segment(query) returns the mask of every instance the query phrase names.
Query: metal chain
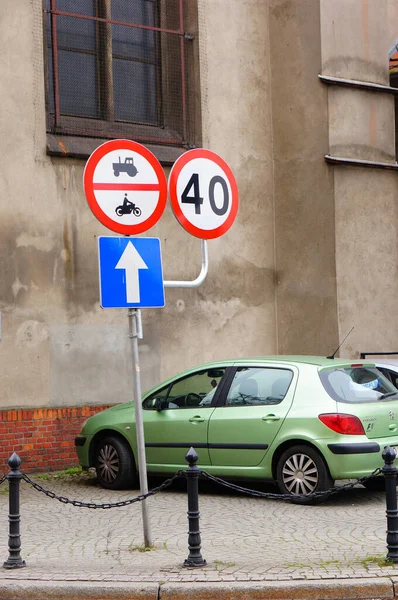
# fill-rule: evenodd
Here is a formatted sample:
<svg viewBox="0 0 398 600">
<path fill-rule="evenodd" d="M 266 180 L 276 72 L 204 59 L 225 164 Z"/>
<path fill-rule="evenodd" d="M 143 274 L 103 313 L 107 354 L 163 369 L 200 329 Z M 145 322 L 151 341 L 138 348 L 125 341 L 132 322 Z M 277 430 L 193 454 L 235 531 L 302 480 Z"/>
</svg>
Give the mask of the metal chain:
<svg viewBox="0 0 398 600">
<path fill-rule="evenodd" d="M 45 489 L 41 486 L 30 479 L 26 474 L 22 473 L 22 478 L 35 489 L 49 497 L 57 500 L 65 504 L 71 504 L 77 507 L 97 509 L 97 508 L 106 509 L 117 507 L 123 507 L 143 500 L 169 487 L 177 478 L 181 477 L 184 471 L 180 470 L 171 478 L 167 480 L 159 486 L 145 493 L 130 499 L 113 503 L 104 503 L 102 504 L 88 503 L 75 500 L 71 500 L 63 496 L 59 496 L 53 492 Z"/>
<path fill-rule="evenodd" d="M 313 499 L 326 496 L 330 496 L 351 488 L 358 484 L 378 475 L 382 472 L 382 468 L 376 468 L 370 475 L 359 478 L 342 486 L 335 486 L 325 491 L 304 495 L 280 494 L 262 492 L 239 486 L 230 482 L 227 482 L 204 471 L 201 471 L 201 476 L 213 482 L 233 490 L 255 497 L 283 500 L 293 502 L 299 499 Z"/>
<path fill-rule="evenodd" d="M 214 476 L 202 470 L 200 472 L 200 477 L 222 486 L 253 497 L 274 499 L 293 502 L 299 499 L 304 499 L 309 500 L 333 495 L 352 488 L 357 484 L 361 484 L 370 479 L 382 473 L 382 469 L 377 467 L 370 475 L 362 477 L 341 486 L 335 486 L 326 491 L 318 492 L 306 495 L 300 495 L 268 493 L 243 487 Z M 35 489 L 51 498 L 55 499 L 65 504 L 71 504 L 78 507 L 97 509 L 97 508 L 106 509 L 117 507 L 123 507 L 143 500 L 167 488 L 177 479 L 185 475 L 185 471 L 180 470 L 175 473 L 173 477 L 167 480 L 159 486 L 146 493 L 127 500 L 113 503 L 107 503 L 99 504 L 82 502 L 77 500 L 71 500 L 63 496 L 59 496 L 53 492 L 45 489 L 41 486 L 32 480 L 23 472 L 22 478 Z M 0 486 L 7 477 L 5 474 L 0 480 Z"/>
<path fill-rule="evenodd" d="M 7 478 L 7 474 L 4 474 L 0 479 L 0 486 Z"/>
</svg>

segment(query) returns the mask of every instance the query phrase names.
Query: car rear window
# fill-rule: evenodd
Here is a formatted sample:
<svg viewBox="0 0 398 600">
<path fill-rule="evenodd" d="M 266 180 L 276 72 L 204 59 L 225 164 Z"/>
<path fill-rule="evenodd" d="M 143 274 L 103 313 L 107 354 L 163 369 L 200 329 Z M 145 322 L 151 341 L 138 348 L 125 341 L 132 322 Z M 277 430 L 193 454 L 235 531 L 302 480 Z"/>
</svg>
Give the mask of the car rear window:
<svg viewBox="0 0 398 600">
<path fill-rule="evenodd" d="M 321 370 L 319 374 L 322 383 L 325 389 L 330 396 L 337 401 L 348 403 L 365 403 L 379 401 L 398 393 L 397 388 L 375 367 L 351 366 L 353 367 L 340 367 Z"/>
</svg>

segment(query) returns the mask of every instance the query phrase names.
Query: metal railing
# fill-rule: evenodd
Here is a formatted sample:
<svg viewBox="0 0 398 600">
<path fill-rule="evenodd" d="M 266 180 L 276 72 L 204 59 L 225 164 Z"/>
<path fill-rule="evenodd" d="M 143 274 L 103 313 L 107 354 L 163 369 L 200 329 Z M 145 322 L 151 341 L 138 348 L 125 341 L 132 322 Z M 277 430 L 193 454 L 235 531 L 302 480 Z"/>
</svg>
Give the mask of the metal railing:
<svg viewBox="0 0 398 600">
<path fill-rule="evenodd" d="M 303 496 L 287 494 L 266 493 L 240 486 L 209 474 L 198 467 L 198 455 L 194 449 L 190 448 L 185 457 L 189 465 L 186 470 L 180 470 L 160 485 L 145 493 L 123 501 L 99 504 L 70 499 L 64 496 L 60 496 L 36 483 L 20 470 L 21 458 L 14 452 L 8 462 L 11 471 L 0 478 L 0 485 L 7 480 L 9 485 L 9 531 L 8 544 L 9 556 L 2 566 L 7 569 L 15 569 L 25 567 L 26 563 L 21 556 L 20 519 L 20 483 L 22 479 L 37 491 L 64 504 L 71 504 L 77 507 L 92 509 L 108 509 L 122 507 L 139 502 L 168 488 L 175 480 L 185 477 L 187 482 L 188 520 L 188 556 L 182 564 L 186 567 L 198 567 L 205 566 L 206 562 L 201 553 L 201 538 L 199 516 L 199 479 L 203 478 L 214 483 L 252 497 L 267 499 L 274 499 L 296 503 L 314 501 L 340 493 L 352 488 L 359 483 L 363 484 L 368 480 L 378 475 L 384 476 L 385 484 L 387 528 L 387 560 L 394 563 L 398 563 L 398 511 L 396 490 L 398 469 L 393 465 L 396 457 L 395 451 L 387 445 L 382 454 L 384 466 L 375 470 L 367 476 L 359 478 L 341 486 L 335 486 L 327 490 Z"/>
<path fill-rule="evenodd" d="M 360 353 L 360 357 L 361 359 L 365 359 L 368 356 L 389 356 L 398 355 L 398 351 L 394 351 L 396 352 L 362 352 Z"/>
</svg>

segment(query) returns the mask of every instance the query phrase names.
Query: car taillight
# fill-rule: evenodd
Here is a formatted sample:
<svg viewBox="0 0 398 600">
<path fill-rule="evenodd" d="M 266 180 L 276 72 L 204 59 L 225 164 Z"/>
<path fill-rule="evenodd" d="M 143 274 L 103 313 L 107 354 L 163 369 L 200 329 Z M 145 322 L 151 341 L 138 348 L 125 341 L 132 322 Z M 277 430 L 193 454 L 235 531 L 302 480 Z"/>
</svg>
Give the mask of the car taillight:
<svg viewBox="0 0 398 600">
<path fill-rule="evenodd" d="M 353 415 L 347 414 L 332 413 L 328 414 L 322 414 L 318 416 L 318 417 L 322 423 L 332 430 L 338 433 L 348 435 L 364 435 L 365 433 L 363 426 L 359 418 Z"/>
</svg>

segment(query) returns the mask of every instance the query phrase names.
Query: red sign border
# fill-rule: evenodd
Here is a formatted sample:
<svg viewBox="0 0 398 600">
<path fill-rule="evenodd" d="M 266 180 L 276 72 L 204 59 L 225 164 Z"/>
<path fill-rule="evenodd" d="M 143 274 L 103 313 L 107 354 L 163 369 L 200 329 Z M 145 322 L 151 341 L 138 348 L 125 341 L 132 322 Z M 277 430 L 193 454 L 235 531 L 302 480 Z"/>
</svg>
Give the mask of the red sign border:
<svg viewBox="0 0 398 600">
<path fill-rule="evenodd" d="M 170 172 L 168 185 L 170 200 L 175 216 L 180 223 L 188 232 L 197 237 L 203 239 L 213 239 L 221 236 L 231 227 L 235 219 L 238 210 L 239 198 L 237 183 L 231 169 L 225 161 L 217 154 L 212 151 L 205 149 L 193 149 L 187 151 L 176 160 Z M 196 158 L 206 158 L 216 163 L 224 172 L 227 177 L 231 188 L 232 196 L 231 200 L 232 204 L 231 210 L 225 222 L 217 228 L 209 230 L 205 230 L 197 227 L 190 222 L 183 213 L 180 207 L 177 196 L 177 181 L 182 169 L 187 163 Z"/>
<path fill-rule="evenodd" d="M 86 197 L 90 208 L 96 218 L 106 227 L 112 231 L 127 235 L 143 233 L 155 225 L 163 214 L 167 201 L 167 181 L 166 176 L 160 163 L 154 154 L 144 146 L 134 141 L 122 139 L 107 141 L 100 145 L 90 156 L 85 166 L 83 177 L 83 184 Z M 94 184 L 93 179 L 95 169 L 101 159 L 111 151 L 128 149 L 137 153 L 144 157 L 151 165 L 154 169 L 159 181 L 159 199 L 155 210 L 149 218 L 142 222 L 136 225 L 124 225 L 113 220 L 105 214 L 99 206 L 93 188 Z"/>
</svg>

